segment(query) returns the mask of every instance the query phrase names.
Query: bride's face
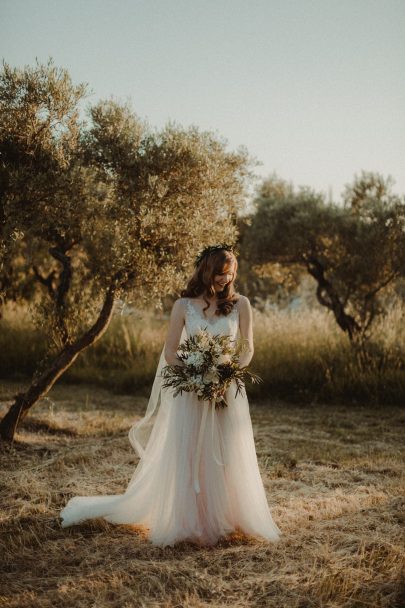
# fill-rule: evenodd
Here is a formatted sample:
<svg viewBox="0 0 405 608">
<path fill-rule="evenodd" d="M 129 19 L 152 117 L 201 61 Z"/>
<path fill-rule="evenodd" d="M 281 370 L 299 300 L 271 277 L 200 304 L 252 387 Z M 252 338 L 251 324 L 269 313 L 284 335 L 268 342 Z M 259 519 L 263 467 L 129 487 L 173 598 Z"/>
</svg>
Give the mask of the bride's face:
<svg viewBox="0 0 405 608">
<path fill-rule="evenodd" d="M 222 273 L 214 275 L 214 288 L 216 292 L 223 291 L 226 285 L 232 281 L 234 276 L 234 268 L 233 264 L 228 264 L 223 268 Z"/>
</svg>

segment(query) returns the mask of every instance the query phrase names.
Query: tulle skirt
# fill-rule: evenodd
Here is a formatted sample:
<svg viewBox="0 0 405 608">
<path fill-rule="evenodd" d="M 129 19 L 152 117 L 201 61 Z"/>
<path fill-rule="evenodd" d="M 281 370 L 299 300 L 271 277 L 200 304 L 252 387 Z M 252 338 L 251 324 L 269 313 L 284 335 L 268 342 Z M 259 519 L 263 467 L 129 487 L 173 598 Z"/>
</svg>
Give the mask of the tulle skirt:
<svg viewBox="0 0 405 608">
<path fill-rule="evenodd" d="M 282 533 L 272 518 L 258 464 L 247 396 L 244 390 L 235 397 L 236 384 L 232 383 L 225 395 L 229 407 L 216 409 L 211 402 L 200 402 L 194 393 L 183 393 L 174 397 L 172 389 L 162 389 L 163 398 L 145 448 L 124 494 L 101 496 L 77 496 L 70 499 L 61 513 L 62 527 L 71 526 L 87 519 L 100 517 L 113 524 L 132 524 L 146 529 L 147 537 L 153 545 L 162 547 L 186 540 L 202 545 L 215 545 L 220 538 L 236 532 L 259 537 L 275 543 Z"/>
</svg>

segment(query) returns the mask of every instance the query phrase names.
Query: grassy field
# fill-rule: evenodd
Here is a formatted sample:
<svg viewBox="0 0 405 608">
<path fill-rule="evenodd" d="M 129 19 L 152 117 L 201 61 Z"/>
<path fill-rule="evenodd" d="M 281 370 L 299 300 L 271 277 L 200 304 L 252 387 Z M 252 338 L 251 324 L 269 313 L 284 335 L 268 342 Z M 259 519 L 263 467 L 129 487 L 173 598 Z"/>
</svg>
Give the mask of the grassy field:
<svg viewBox="0 0 405 608">
<path fill-rule="evenodd" d="M 251 367 L 263 378 L 263 383 L 250 388 L 251 395 L 257 400 L 266 400 L 268 395 L 299 404 L 306 402 L 334 403 L 347 402 L 386 405 L 405 403 L 405 305 L 393 300 L 392 306 L 387 308 L 387 315 L 376 321 L 373 339 L 373 356 L 365 370 L 361 367 L 347 337 L 337 326 L 331 313 L 315 304 L 295 310 L 281 309 L 261 312 L 253 308 L 255 352 Z M 120 392 L 140 392 L 147 395 L 154 377 L 158 360 L 165 340 L 168 322 L 168 318 L 155 316 L 149 311 L 136 311 L 133 315 L 123 316 L 115 314 L 106 332 L 96 344 L 82 353 L 61 379 L 65 383 L 91 383 Z M 28 311 L 24 308 L 10 305 L 4 308 L 4 317 L 0 321 L 0 378 L 28 381 L 45 352 L 44 335 L 33 328 Z"/>
<path fill-rule="evenodd" d="M 58 513 L 72 495 L 123 493 L 138 460 L 126 436 L 130 425 L 145 412 L 146 396 L 118 395 L 94 385 L 58 385 L 32 411 L 19 430 L 12 447 L 1 447 L 1 579 L 0 606 L 11 608 L 125 608 L 140 607 L 199 608 L 211 606 L 295 608 L 324 607 L 380 607 L 399 608 L 405 604 L 404 577 L 405 556 L 403 526 L 405 522 L 404 445 L 405 413 L 393 405 L 382 408 L 293 404 L 274 399 L 250 404 L 259 463 L 273 517 L 284 534 L 278 545 L 237 535 L 224 538 L 216 547 L 200 548 L 190 543 L 158 549 L 148 542 L 145 530 L 94 520 L 62 530 Z M 16 382 L 3 382 L 0 394 L 1 416 L 21 386 Z"/>
</svg>

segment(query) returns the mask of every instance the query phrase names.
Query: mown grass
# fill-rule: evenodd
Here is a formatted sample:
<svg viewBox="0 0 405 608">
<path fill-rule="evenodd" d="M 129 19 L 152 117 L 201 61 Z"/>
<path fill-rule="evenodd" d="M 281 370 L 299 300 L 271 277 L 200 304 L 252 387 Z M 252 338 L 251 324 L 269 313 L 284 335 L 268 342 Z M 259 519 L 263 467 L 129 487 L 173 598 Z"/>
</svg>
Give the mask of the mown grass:
<svg viewBox="0 0 405 608">
<path fill-rule="evenodd" d="M 283 533 L 282 540 L 275 545 L 239 535 L 222 539 L 216 547 L 202 548 L 187 542 L 163 549 L 150 544 L 145 530 L 129 526 L 115 526 L 99 519 L 66 529 L 60 527 L 59 512 L 72 495 L 123 493 L 138 460 L 127 439 L 128 427 L 145 411 L 147 399 L 138 394 L 117 395 L 94 385 L 58 384 L 33 410 L 19 429 L 12 447 L 1 447 L 1 579 L 0 605 L 10 608 L 97 608 L 170 607 L 199 608 L 211 606 L 295 608 L 398 607 L 405 605 L 404 578 L 405 553 L 403 525 L 405 521 L 404 444 L 405 415 L 399 407 L 372 408 L 358 405 L 291 404 L 273 398 L 259 404 L 251 401 L 251 414 L 260 469 L 273 516 Z M 4 413 L 21 387 L 19 382 L 5 382 L 0 390 L 0 415 Z"/>
<path fill-rule="evenodd" d="M 347 338 L 337 326 L 331 314 L 318 306 L 262 312 L 254 310 L 254 326 L 255 352 L 251 367 L 264 378 L 262 384 L 249 386 L 250 397 L 267 400 L 268 395 L 297 403 L 318 401 L 323 403 L 344 401 L 379 404 L 405 403 L 405 306 L 397 302 L 388 310 L 387 315 L 376 323 L 373 338 L 373 346 L 375 353 L 366 368 L 360 366 L 358 358 Z M 140 391 L 146 396 L 150 388 L 167 331 L 168 319 L 163 317 L 158 318 L 146 311 L 136 311 L 133 315 L 115 315 L 107 331 L 95 345 L 83 352 L 59 381 L 67 383 L 89 382 L 120 392 Z M 8 306 L 0 323 L 0 377 L 6 379 L 28 379 L 45 353 L 44 337 L 32 328 L 27 309 L 20 307 L 15 308 Z"/>
</svg>

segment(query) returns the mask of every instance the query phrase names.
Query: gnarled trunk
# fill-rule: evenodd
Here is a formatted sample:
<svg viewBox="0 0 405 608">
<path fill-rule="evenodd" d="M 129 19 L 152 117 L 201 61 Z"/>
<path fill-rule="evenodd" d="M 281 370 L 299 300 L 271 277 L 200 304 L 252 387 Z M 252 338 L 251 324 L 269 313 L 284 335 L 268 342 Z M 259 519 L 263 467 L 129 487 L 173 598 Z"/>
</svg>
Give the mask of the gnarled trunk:
<svg viewBox="0 0 405 608">
<path fill-rule="evenodd" d="M 73 344 L 70 344 L 63 348 L 50 365 L 39 377 L 34 380 L 26 392 L 17 394 L 14 402 L 0 423 L 0 438 L 9 442 L 13 441 L 15 432 L 19 424 L 24 418 L 32 406 L 41 398 L 46 395 L 56 381 L 72 364 L 81 352 L 100 338 L 107 328 L 111 319 L 112 315 L 116 287 L 114 284 L 107 292 L 104 303 L 97 320 L 91 328 Z"/>
<path fill-rule="evenodd" d="M 361 327 L 354 317 L 345 312 L 345 308 L 338 295 L 329 281 L 325 278 L 324 269 L 318 260 L 314 256 L 309 256 L 305 258 L 308 271 L 315 279 L 318 284 L 316 293 L 319 303 L 332 311 L 337 323 L 342 330 L 348 334 L 349 338 L 352 343 L 358 338 L 361 332 Z"/>
</svg>

